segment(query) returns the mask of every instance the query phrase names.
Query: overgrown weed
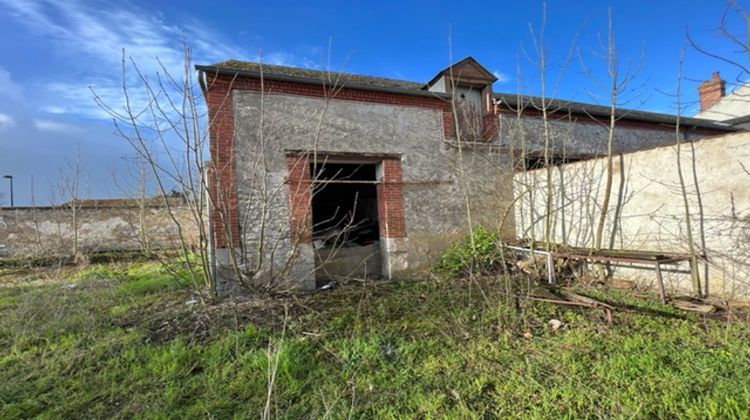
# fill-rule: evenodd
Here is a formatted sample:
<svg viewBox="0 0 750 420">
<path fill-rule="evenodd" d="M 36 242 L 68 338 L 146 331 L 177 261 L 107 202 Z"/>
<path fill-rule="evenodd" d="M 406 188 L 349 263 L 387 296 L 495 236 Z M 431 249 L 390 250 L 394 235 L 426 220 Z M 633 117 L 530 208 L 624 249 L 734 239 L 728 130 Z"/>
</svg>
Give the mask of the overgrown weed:
<svg viewBox="0 0 750 420">
<path fill-rule="evenodd" d="M 750 400 L 750 326 L 741 322 L 723 322 L 677 311 L 652 299 L 637 298 L 624 292 L 603 289 L 578 291 L 626 308 L 615 313 L 615 324 L 609 328 L 598 311 L 561 307 L 541 302 L 528 302 L 518 308 L 507 302 L 509 283 L 519 291 L 529 287 L 526 280 L 497 277 L 458 278 L 415 281 L 354 283 L 309 295 L 226 301 L 216 305 L 186 304 L 192 297 L 190 287 L 156 263 L 92 265 L 82 272 L 46 285 L 17 285 L 0 289 L 0 417 L 194 417 L 258 417 L 266 406 L 269 363 L 278 362 L 269 408 L 271 417 L 520 417 L 744 417 Z M 556 331 L 547 323 L 554 318 L 563 325 Z M 476 291 L 481 286 L 487 299 Z"/>
</svg>

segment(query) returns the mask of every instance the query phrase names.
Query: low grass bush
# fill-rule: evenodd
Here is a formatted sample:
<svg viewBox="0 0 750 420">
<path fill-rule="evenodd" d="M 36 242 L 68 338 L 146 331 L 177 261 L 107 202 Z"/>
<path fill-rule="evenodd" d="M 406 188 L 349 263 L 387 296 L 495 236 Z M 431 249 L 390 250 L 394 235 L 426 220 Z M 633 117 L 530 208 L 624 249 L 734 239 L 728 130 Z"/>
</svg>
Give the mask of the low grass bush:
<svg viewBox="0 0 750 420">
<path fill-rule="evenodd" d="M 473 270 L 475 274 L 485 274 L 494 271 L 499 265 L 501 261 L 501 254 L 498 245 L 498 233 L 481 226 L 476 226 L 469 235 L 461 241 L 457 241 L 451 244 L 449 248 L 443 253 L 436 267 L 437 273 L 447 277 L 458 277 L 466 274 Z"/>
</svg>

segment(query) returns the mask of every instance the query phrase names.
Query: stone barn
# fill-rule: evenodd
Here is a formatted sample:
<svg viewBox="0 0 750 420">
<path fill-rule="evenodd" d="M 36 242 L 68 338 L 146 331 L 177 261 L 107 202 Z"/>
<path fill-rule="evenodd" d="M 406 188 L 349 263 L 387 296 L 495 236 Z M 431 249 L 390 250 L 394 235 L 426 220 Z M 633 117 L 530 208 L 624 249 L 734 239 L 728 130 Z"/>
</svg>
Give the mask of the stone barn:
<svg viewBox="0 0 750 420">
<path fill-rule="evenodd" d="M 451 242 L 466 235 L 469 226 L 484 225 L 510 239 L 516 236 L 512 206 L 514 201 L 513 173 L 520 168 L 540 165 L 540 98 L 493 93 L 495 76 L 470 56 L 442 70 L 427 83 L 279 66 L 232 60 L 196 68 L 209 110 L 211 143 L 210 187 L 212 232 L 218 293 L 229 294 L 239 285 L 308 289 L 340 277 L 397 278 L 433 264 Z M 551 159 L 555 163 L 586 159 L 606 151 L 606 133 L 601 124 L 609 119 L 608 107 L 551 100 L 546 107 L 554 140 Z M 618 143 L 624 152 L 668 144 L 674 141 L 675 116 L 634 111 L 618 111 Z M 686 140 L 734 130 L 705 120 L 683 118 L 680 123 Z"/>
</svg>

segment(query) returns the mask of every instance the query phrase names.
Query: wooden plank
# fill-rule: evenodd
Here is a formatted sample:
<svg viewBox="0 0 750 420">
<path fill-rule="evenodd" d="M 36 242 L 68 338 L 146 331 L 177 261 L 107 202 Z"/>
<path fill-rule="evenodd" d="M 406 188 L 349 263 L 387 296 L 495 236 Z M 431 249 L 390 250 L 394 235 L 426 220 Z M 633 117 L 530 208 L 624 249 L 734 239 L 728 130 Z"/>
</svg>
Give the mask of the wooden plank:
<svg viewBox="0 0 750 420">
<path fill-rule="evenodd" d="M 552 252 L 557 257 L 597 261 L 610 262 L 643 263 L 641 264 L 652 264 L 656 261 L 669 264 L 687 260 L 689 258 L 675 257 L 671 258 L 659 259 L 645 257 L 627 256 L 629 257 L 621 256 L 617 257 L 613 256 L 598 255 L 580 254 L 561 252 Z"/>
<path fill-rule="evenodd" d="M 547 260 L 548 280 L 549 284 L 555 284 L 556 279 L 555 278 L 555 273 L 554 258 L 552 254 L 551 253 L 547 255 Z"/>
<path fill-rule="evenodd" d="M 716 311 L 717 309 L 715 306 L 707 304 L 703 304 L 685 300 L 675 299 L 670 302 L 674 307 L 682 310 L 701 313 L 708 314 Z"/>
<path fill-rule="evenodd" d="M 402 154 L 396 153 L 380 153 L 358 152 L 347 152 L 319 150 L 293 149 L 285 148 L 283 150 L 287 156 L 293 157 L 302 156 L 309 157 L 311 162 L 316 161 L 319 163 L 377 163 L 377 161 L 384 159 L 401 159 Z"/>
<path fill-rule="evenodd" d="M 604 302 L 585 296 L 577 294 L 573 292 L 564 292 L 563 295 L 566 298 L 572 301 L 584 303 L 591 305 L 595 307 L 603 307 L 612 310 L 616 309 L 614 307 Z"/>
<path fill-rule="evenodd" d="M 659 287 L 660 298 L 662 303 L 665 304 L 666 302 L 666 295 L 663 281 L 663 277 L 660 265 L 661 265 L 658 261 L 655 265 L 656 274 Z"/>
</svg>

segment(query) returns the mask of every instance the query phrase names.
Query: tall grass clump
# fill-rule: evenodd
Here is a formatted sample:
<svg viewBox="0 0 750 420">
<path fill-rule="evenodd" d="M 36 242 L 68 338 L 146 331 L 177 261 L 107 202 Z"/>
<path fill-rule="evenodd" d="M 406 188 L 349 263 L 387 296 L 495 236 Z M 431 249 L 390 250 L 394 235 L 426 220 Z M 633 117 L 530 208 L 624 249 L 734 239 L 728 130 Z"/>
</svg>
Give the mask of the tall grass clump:
<svg viewBox="0 0 750 420">
<path fill-rule="evenodd" d="M 485 274 L 497 270 L 502 260 L 500 247 L 498 243 L 498 233 L 481 226 L 477 226 L 463 240 L 454 242 L 442 255 L 435 269 L 438 274 L 446 277 L 453 278 L 473 272 L 475 274 Z"/>
</svg>

